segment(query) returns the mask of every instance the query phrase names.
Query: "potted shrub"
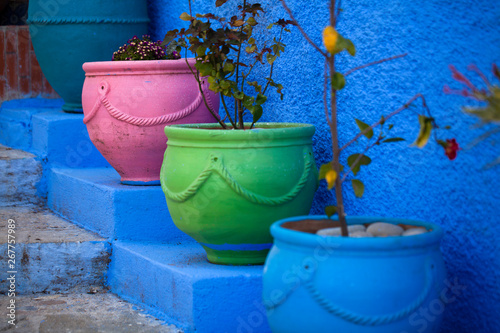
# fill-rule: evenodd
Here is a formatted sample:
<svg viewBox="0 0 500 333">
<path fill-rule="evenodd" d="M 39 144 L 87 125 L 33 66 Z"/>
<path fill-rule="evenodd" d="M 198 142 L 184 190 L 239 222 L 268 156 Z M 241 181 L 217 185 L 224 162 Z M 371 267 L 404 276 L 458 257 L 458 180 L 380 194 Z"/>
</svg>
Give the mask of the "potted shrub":
<svg viewBox="0 0 500 333">
<path fill-rule="evenodd" d="M 112 52 L 125 40 L 135 34 L 147 34 L 149 20 L 147 10 L 147 1 L 140 0 L 107 1 L 95 0 L 66 0 L 62 1 L 29 1 L 28 20 L 31 38 L 37 59 L 46 78 L 54 89 L 64 100 L 63 111 L 82 113 L 81 95 L 85 76 L 81 65 L 86 62 L 107 60 Z"/>
<path fill-rule="evenodd" d="M 280 220 L 272 225 L 271 232 L 274 238 L 274 244 L 266 260 L 263 279 L 263 299 L 272 332 L 415 332 L 422 327 L 414 322 L 416 311 L 438 305 L 444 307 L 440 300 L 446 276 L 443 259 L 439 247 L 443 233 L 441 227 L 432 223 L 395 218 L 345 216 L 342 189 L 345 182 L 350 181 L 356 197 L 362 197 L 365 185 L 356 177 L 361 168 L 371 163 L 368 153 L 374 147 L 405 140 L 391 135 L 392 126 L 388 121 L 417 101 L 421 101 L 424 112 L 418 116 L 420 131 L 413 145 L 421 148 L 431 139 L 431 131 L 438 128 L 428 109 L 424 96 L 417 93 L 402 106 L 370 126 L 356 118 L 360 132 L 351 140 L 345 143 L 339 143 L 337 116 L 337 93 L 345 86 L 345 75 L 335 69 L 335 60 L 337 53 L 346 52 L 354 56 L 357 50 L 352 42 L 338 33 L 335 28 L 340 11 L 334 0 L 330 2 L 330 25 L 323 30 L 323 40 L 326 50 L 317 45 L 300 29 L 307 39 L 325 58 L 325 76 L 330 78 L 330 87 L 325 83 L 325 102 L 330 90 L 330 104 L 325 103 L 325 115 L 332 137 L 332 161 L 320 167 L 319 177 L 326 180 L 328 189 L 335 191 L 336 205 L 326 207 L 324 216 L 301 216 Z M 451 160 L 459 148 L 455 140 L 438 140 Z M 348 156 L 345 165 L 341 164 L 344 149 L 365 139 L 360 152 Z M 426 332 L 438 332 L 442 314 L 429 321 Z M 354 68 L 350 72 L 403 56 L 401 55 L 381 60 Z M 281 2 L 295 23 L 295 18 L 285 1 Z"/>
<path fill-rule="evenodd" d="M 169 139 L 161 172 L 161 182 L 171 216 L 177 227 L 200 243 L 206 251 L 208 259 L 212 263 L 237 265 L 262 264 L 272 244 L 269 227 L 275 220 L 309 212 L 318 182 L 312 151 L 312 136 L 315 130 L 312 125 L 284 123 L 256 123 L 262 115 L 267 96 L 272 87 L 281 95 L 282 85 L 273 80 L 272 75 L 275 62 L 284 50 L 282 34 L 288 31 L 289 21 L 281 20 L 267 27 L 279 31 L 279 35 L 272 40 L 259 44 L 253 32 L 264 11 L 260 4 L 253 4 L 248 1 L 239 1 L 238 14 L 228 19 L 211 14 L 195 15 L 183 13 L 180 18 L 189 22 L 189 28 L 167 32 L 164 43 L 177 42 L 177 51 L 188 50 L 196 54 L 196 62 L 192 68 L 194 76 L 199 83 L 201 77 L 206 76 L 211 91 L 220 93 L 226 116 L 216 124 L 180 125 L 166 126 L 165 133 Z M 264 68 L 270 74 L 265 78 L 253 78 L 251 74 L 257 67 Z M 217 0 L 216 6 L 222 6 L 227 1 Z"/>
<path fill-rule="evenodd" d="M 86 74 L 82 95 L 84 114 L 83 122 L 87 125 L 90 138 L 96 147 L 121 176 L 121 183 L 131 185 L 159 185 L 159 176 L 166 142 L 163 131 L 164 125 L 184 123 L 204 123 L 212 121 L 218 116 L 219 98 L 217 94 L 207 89 L 208 85 L 200 80 L 201 89 L 206 93 L 202 94 L 198 91 L 199 83 L 194 79 L 189 68 L 189 64 L 194 65 L 195 59 L 181 59 L 176 50 L 167 50 L 157 42 L 152 42 L 147 35 L 141 39 L 135 37 L 113 54 L 113 61 L 84 63 L 83 68 Z"/>
</svg>

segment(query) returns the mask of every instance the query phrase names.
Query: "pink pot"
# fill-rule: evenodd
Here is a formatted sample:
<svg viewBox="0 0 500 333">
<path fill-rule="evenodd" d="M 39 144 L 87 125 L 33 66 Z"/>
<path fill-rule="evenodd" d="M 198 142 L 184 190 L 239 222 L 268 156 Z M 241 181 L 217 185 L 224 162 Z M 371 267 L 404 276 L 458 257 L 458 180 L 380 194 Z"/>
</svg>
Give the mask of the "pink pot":
<svg viewBox="0 0 500 333">
<path fill-rule="evenodd" d="M 179 60 L 139 61 L 116 61 L 83 63 L 83 69 L 86 74 L 82 95 L 82 102 L 84 114 L 84 122 L 87 126 L 90 138 L 96 147 L 120 175 L 122 183 L 132 185 L 159 184 L 160 170 L 166 146 L 164 126 L 174 124 L 199 123 L 215 122 L 214 118 L 208 110 L 198 89 L 198 85 L 184 58 Z M 214 112 L 218 114 L 219 104 L 219 96 L 208 89 L 208 83 L 202 84 L 207 103 Z M 195 59 L 188 59 L 190 66 L 194 69 Z"/>
</svg>

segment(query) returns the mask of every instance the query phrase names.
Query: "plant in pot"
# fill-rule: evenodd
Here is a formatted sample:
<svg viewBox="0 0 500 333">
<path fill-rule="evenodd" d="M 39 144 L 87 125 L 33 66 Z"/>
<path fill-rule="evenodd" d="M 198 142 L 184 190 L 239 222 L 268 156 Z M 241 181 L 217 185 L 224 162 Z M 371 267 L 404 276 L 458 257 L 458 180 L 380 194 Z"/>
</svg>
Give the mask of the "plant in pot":
<svg viewBox="0 0 500 333">
<path fill-rule="evenodd" d="M 113 54 L 113 61 L 84 63 L 83 68 L 86 74 L 82 95 L 84 114 L 83 121 L 87 127 L 91 141 L 112 166 L 121 175 L 121 183 L 131 185 L 159 185 L 160 171 L 166 142 L 163 131 L 164 126 L 170 124 L 211 122 L 218 117 L 219 99 L 218 94 L 208 90 L 206 83 L 195 81 L 189 67 L 195 64 L 195 59 L 180 59 L 180 55 L 175 50 L 165 49 L 160 42 L 152 42 L 146 34 L 142 39 L 135 37 Z M 203 94 L 198 90 L 200 83 Z"/>
<path fill-rule="evenodd" d="M 291 21 L 280 20 L 266 28 L 279 31 L 279 35 L 269 41 L 253 32 L 260 30 L 263 9 L 260 4 L 244 0 L 232 9 L 237 10 L 237 14 L 229 18 L 220 17 L 213 14 L 194 15 L 183 13 L 180 18 L 189 22 L 189 28 L 167 32 L 164 44 L 175 41 L 178 51 L 190 51 L 196 54 L 196 62 L 192 68 L 194 76 L 201 86 L 201 77 L 207 77 L 210 91 L 220 93 L 225 115 L 217 124 L 172 125 L 165 127 L 165 133 L 169 140 L 161 172 L 161 182 L 171 216 L 177 227 L 200 243 L 206 251 L 208 259 L 212 263 L 237 265 L 262 264 L 272 244 L 272 239 L 269 230 L 271 223 L 279 219 L 309 212 L 318 182 L 317 171 L 312 152 L 312 136 L 315 130 L 313 125 L 285 123 L 256 123 L 262 115 L 268 92 L 273 88 L 282 96 L 282 85 L 274 81 L 272 76 L 275 63 L 286 47 L 281 39 Z M 258 68 L 269 73 L 267 77 L 254 79 L 253 74 Z M 216 0 L 216 6 L 231 6 L 223 0 Z"/>
<path fill-rule="evenodd" d="M 343 187 L 347 181 L 351 183 L 355 196 L 360 197 L 364 194 L 364 185 L 357 177 L 360 170 L 370 164 L 371 160 L 367 155 L 373 148 L 405 140 L 390 133 L 394 125 L 388 123 L 392 117 L 411 107 L 416 101 L 421 101 L 423 113 L 418 115 L 420 131 L 413 145 L 420 148 L 424 147 L 431 137 L 432 131 L 438 127 L 427 106 L 424 96 L 418 93 L 392 113 L 382 116 L 379 121 L 369 125 L 358 119 L 353 119 L 361 131 L 346 143 L 339 142 L 337 115 L 337 93 L 344 88 L 346 75 L 370 66 L 405 56 L 400 55 L 366 64 L 341 74 L 335 66 L 336 55 L 345 51 L 354 57 L 356 49 L 352 41 L 339 34 L 335 29 L 340 11 L 338 1 L 332 0 L 330 4 L 330 22 L 323 32 L 324 49 L 314 43 L 298 24 L 298 29 L 325 59 L 325 74 L 324 113 L 331 135 L 332 161 L 321 166 L 318 177 L 326 180 L 328 189 L 334 191 L 336 205 L 326 207 L 324 216 L 300 216 L 279 220 L 270 227 L 275 243 L 266 260 L 263 278 L 263 299 L 272 332 L 417 332 L 422 326 L 415 324 L 415 313 L 430 306 L 443 306 L 440 294 L 444 288 L 445 268 L 439 246 L 443 233 L 439 225 L 431 223 L 397 218 L 346 216 L 343 201 Z M 455 140 L 439 140 L 435 134 L 434 139 L 445 148 L 445 153 L 452 159 L 459 148 Z M 427 323 L 427 332 L 438 332 L 442 312 Z M 356 142 L 362 149 L 344 159 L 343 153 Z M 293 21 L 297 23 L 285 0 L 280 0 Z"/>
</svg>

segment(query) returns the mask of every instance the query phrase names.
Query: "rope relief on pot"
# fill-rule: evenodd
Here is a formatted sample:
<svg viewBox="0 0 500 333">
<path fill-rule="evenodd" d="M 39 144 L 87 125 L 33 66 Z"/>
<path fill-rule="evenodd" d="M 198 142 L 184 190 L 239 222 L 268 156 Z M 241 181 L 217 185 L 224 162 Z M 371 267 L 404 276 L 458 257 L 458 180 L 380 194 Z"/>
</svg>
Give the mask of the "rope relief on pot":
<svg viewBox="0 0 500 333">
<path fill-rule="evenodd" d="M 151 126 L 162 125 L 179 120 L 193 113 L 201 104 L 203 100 L 203 96 L 200 92 L 195 100 L 187 107 L 177 112 L 171 114 L 158 116 L 151 118 L 141 117 L 129 115 L 121 111 L 112 105 L 107 96 L 110 90 L 109 82 L 103 81 L 98 86 L 99 97 L 90 112 L 84 116 L 83 122 L 86 124 L 95 116 L 102 104 L 111 116 L 118 120 L 126 122 L 132 125 L 141 126 Z M 202 88 L 208 104 L 213 110 L 213 104 L 210 98 L 210 93 L 204 81 Z"/>
<path fill-rule="evenodd" d="M 222 158 L 216 155 L 212 154 L 206 167 L 194 181 L 183 191 L 175 193 L 168 188 L 165 183 L 161 184 L 166 197 L 171 200 L 178 202 L 184 202 L 196 194 L 196 193 L 210 176 L 214 173 L 217 173 L 228 185 L 232 190 L 252 203 L 272 206 L 284 204 L 294 199 L 304 187 L 308 180 L 311 171 L 314 165 L 311 151 L 306 148 L 304 151 L 305 158 L 304 163 L 304 170 L 297 184 L 286 194 L 278 197 L 266 197 L 255 193 L 241 186 L 230 174 L 223 164 Z"/>
<path fill-rule="evenodd" d="M 304 288 L 310 293 L 312 299 L 326 311 L 331 314 L 358 325 L 367 326 L 376 326 L 388 324 L 402 319 L 408 316 L 422 306 L 432 289 L 433 285 L 433 277 L 432 270 L 434 266 L 431 261 L 426 263 L 426 276 L 424 288 L 417 298 L 411 303 L 399 311 L 386 315 L 364 315 L 353 312 L 343 308 L 335 304 L 326 298 L 316 287 L 314 281 L 315 268 L 308 267 L 304 267 L 305 271 L 309 270 L 309 277 L 303 282 Z M 286 300 L 297 288 L 289 290 L 280 301 L 275 303 L 267 301 L 264 301 L 265 306 L 268 311 L 274 310 L 285 302 Z"/>
</svg>

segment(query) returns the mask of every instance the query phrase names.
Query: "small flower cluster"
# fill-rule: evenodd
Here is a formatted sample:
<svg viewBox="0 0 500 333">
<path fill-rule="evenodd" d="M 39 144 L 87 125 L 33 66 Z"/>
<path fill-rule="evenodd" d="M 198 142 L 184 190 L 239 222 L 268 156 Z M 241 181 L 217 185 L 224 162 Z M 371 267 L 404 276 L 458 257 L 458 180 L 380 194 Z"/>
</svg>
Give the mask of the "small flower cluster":
<svg viewBox="0 0 500 333">
<path fill-rule="evenodd" d="M 134 60 L 153 60 L 176 59 L 180 59 L 180 56 L 178 52 L 174 51 L 170 54 L 166 54 L 165 48 L 161 45 L 161 41 L 153 42 L 151 41 L 151 37 L 148 35 L 143 35 L 141 40 L 136 35 L 131 39 L 124 45 L 119 48 L 118 51 L 114 52 L 112 59 L 113 61 Z"/>
</svg>

